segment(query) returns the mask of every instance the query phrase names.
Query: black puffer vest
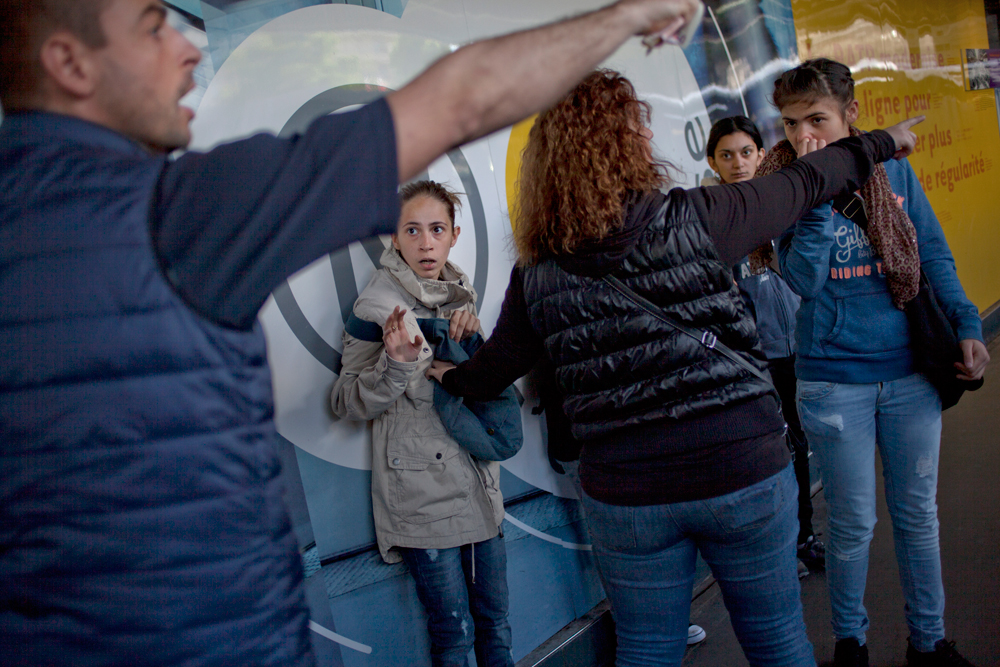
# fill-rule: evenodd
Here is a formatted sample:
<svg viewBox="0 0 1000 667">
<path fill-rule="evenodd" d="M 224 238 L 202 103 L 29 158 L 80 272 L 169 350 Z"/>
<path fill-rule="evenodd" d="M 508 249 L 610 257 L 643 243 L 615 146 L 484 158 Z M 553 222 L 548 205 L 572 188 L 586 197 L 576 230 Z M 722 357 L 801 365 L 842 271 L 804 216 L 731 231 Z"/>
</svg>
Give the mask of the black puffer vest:
<svg viewBox="0 0 1000 667">
<path fill-rule="evenodd" d="M 524 292 L 533 328 L 544 338 L 547 353 L 556 368 L 556 378 L 565 398 L 564 407 L 576 438 L 585 439 L 605 435 L 619 428 L 664 419 L 683 419 L 703 415 L 722 406 L 751 399 L 773 392 L 773 388 L 718 353 L 659 321 L 610 288 L 599 276 L 612 273 L 636 292 L 663 308 L 673 319 L 713 332 L 720 341 L 748 357 L 761 371 L 767 367 L 759 348 L 754 321 L 744 304 L 729 267 L 720 260 L 707 230 L 681 189 L 668 194 L 646 193 L 628 207 L 625 226 L 616 235 L 568 261 L 551 259 L 524 269 Z M 601 249 L 618 244 L 619 252 Z M 631 236 L 622 247 L 621 236 Z"/>
</svg>

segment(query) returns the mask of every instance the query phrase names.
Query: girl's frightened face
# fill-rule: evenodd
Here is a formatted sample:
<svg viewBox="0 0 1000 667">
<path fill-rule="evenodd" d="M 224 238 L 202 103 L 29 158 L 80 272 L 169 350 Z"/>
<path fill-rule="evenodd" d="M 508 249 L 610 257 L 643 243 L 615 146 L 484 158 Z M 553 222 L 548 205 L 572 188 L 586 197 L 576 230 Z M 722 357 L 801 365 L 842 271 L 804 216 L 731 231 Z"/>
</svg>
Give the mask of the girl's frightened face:
<svg viewBox="0 0 1000 667">
<path fill-rule="evenodd" d="M 398 250 L 409 267 L 419 276 L 427 279 L 438 280 L 448 258 L 451 249 L 457 241 L 460 230 L 449 217 L 445 204 L 435 198 L 427 196 L 417 196 L 403 204 L 396 233 L 392 235 L 393 246 Z"/>
</svg>

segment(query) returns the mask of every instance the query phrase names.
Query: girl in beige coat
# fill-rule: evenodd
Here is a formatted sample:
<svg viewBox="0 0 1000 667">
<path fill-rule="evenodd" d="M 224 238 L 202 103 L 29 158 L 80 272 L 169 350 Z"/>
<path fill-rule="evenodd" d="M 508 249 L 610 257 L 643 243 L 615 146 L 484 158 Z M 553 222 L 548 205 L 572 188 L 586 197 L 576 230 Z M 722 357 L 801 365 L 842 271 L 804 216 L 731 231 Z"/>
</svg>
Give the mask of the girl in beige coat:
<svg viewBox="0 0 1000 667">
<path fill-rule="evenodd" d="M 474 291 L 467 276 L 447 258 L 461 231 L 453 222 L 458 197 L 436 182 L 420 180 L 401 189 L 401 215 L 397 230 L 381 259 L 382 265 L 353 307 L 354 318 L 382 326 L 382 342 L 371 342 L 344 332 L 343 368 L 331 394 L 334 413 L 343 418 L 373 421 L 372 487 L 373 513 L 380 553 L 386 562 L 405 560 L 415 581 L 418 595 L 427 614 L 433 666 L 466 666 L 468 651 L 474 647 L 478 666 L 512 666 L 505 551 L 500 525 L 503 515 L 498 463 L 477 460 L 448 434 L 433 405 L 433 384 L 423 375 L 433 359 L 433 351 L 421 337 L 418 318 L 449 318 L 449 334 L 455 341 L 478 332 Z"/>
</svg>

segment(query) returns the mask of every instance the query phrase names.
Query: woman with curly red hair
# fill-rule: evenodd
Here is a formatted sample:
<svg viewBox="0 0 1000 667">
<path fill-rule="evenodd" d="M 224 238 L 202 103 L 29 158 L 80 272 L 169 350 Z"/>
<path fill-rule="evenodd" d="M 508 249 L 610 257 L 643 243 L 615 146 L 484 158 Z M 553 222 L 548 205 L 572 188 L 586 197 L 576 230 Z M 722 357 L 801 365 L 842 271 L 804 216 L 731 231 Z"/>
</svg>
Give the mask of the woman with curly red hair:
<svg viewBox="0 0 1000 667">
<path fill-rule="evenodd" d="M 573 435 L 583 442 L 580 465 L 584 512 L 616 623 L 618 665 L 679 665 L 683 657 L 697 553 L 701 553 L 718 580 L 737 636 L 751 665 L 816 665 L 803 621 L 796 564 L 797 492 L 782 420 L 752 320 L 732 280 L 731 263 L 777 235 L 815 205 L 865 181 L 877 163 L 913 149 L 912 121 L 804 156 L 778 174 L 738 184 L 661 193 L 658 188 L 668 184 L 664 164 L 653 159 L 648 105 L 638 99 L 630 82 L 615 72 L 601 69 L 537 119 L 523 157 L 519 197 L 512 215 L 518 259 L 493 336 L 471 360 L 455 368 L 438 361 L 430 372 L 452 393 L 488 399 L 528 371 L 543 354 L 551 361 Z M 697 332 L 697 339 L 663 321 L 664 315 Z M 724 342 L 733 358 L 711 348 Z M 815 141 L 799 154 L 817 149 Z"/>
</svg>

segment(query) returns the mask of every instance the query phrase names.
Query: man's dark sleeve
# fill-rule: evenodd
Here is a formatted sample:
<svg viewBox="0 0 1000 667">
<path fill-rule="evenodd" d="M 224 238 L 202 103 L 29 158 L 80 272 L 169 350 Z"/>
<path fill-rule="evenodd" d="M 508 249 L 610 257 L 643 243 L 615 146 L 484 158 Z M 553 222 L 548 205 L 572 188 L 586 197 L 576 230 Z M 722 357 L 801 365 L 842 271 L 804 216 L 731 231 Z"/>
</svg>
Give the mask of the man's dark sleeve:
<svg viewBox="0 0 1000 667">
<path fill-rule="evenodd" d="M 177 291 L 196 312 L 226 327 L 248 328 L 271 291 L 287 277 L 319 257 L 366 237 L 394 232 L 398 219 L 397 172 L 394 129 L 388 104 L 381 99 L 357 111 L 326 116 L 314 122 L 305 133 L 285 140 L 264 134 L 218 147 L 207 153 L 187 153 L 165 168 L 155 196 L 151 216 L 151 232 L 164 272 Z"/>
<path fill-rule="evenodd" d="M 523 290 L 522 273 L 516 266 L 512 272 L 497 324 L 488 340 L 470 359 L 444 374 L 441 385 L 450 393 L 479 400 L 492 400 L 517 379 L 528 373 L 544 352 L 543 341 L 531 325 Z"/>
<path fill-rule="evenodd" d="M 895 142 L 887 132 L 877 130 L 868 134 L 843 139 L 794 161 L 791 165 L 773 174 L 736 184 L 696 188 L 686 192 L 705 223 L 723 262 L 731 265 L 754 249 L 776 238 L 812 208 L 831 200 L 843 191 L 854 192 L 866 182 L 877 164 L 891 158 L 895 151 Z"/>
</svg>

